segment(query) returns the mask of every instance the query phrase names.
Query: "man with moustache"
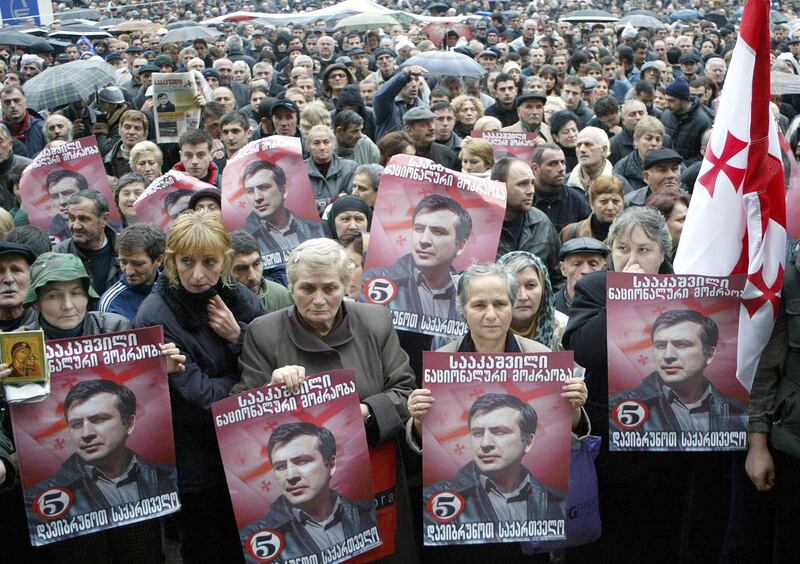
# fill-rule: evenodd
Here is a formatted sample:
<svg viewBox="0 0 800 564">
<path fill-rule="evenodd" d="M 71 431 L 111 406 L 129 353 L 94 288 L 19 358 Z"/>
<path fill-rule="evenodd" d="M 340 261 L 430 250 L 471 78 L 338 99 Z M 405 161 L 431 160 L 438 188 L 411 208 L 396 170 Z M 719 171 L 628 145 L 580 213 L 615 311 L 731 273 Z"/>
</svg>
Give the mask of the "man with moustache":
<svg viewBox="0 0 800 564">
<path fill-rule="evenodd" d="M 26 245 L 18 244 L 2 241 L 0 245 L 0 331 L 5 332 L 14 331 L 20 327 L 31 323 L 38 317 L 38 313 L 32 307 L 23 305 L 23 300 L 30 287 L 30 278 L 29 267 L 36 260 L 36 255 L 31 248 Z"/>
</svg>

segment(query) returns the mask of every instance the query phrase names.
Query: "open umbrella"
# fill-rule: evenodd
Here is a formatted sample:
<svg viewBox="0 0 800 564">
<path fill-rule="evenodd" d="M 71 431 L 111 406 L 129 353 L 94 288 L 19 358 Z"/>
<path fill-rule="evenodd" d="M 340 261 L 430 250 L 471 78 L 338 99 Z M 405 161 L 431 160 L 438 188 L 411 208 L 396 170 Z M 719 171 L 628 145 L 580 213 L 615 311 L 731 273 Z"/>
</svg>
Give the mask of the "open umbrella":
<svg viewBox="0 0 800 564">
<path fill-rule="evenodd" d="M 611 22 L 616 22 L 619 18 L 604 10 L 577 10 L 569 12 L 563 17 L 558 20 L 574 23 L 591 23 L 596 22 L 600 23 Z"/>
<path fill-rule="evenodd" d="M 396 25 L 400 23 L 391 15 L 379 13 L 361 13 L 341 19 L 335 26 L 334 31 L 362 31 L 381 28 L 387 28 Z"/>
<path fill-rule="evenodd" d="M 47 30 L 33 25 L 27 24 L 20 24 L 18 25 L 12 25 L 6 26 L 1 29 L 4 31 L 15 31 L 31 35 L 34 35 L 42 37 L 47 35 Z"/>
<path fill-rule="evenodd" d="M 102 15 L 95 10 L 87 9 L 72 9 L 72 10 L 65 12 L 54 14 L 54 19 L 62 21 L 76 19 L 83 19 L 97 21 L 102 20 Z"/>
<path fill-rule="evenodd" d="M 440 46 L 444 41 L 445 36 L 448 31 L 455 31 L 459 37 L 463 37 L 468 41 L 472 39 L 473 34 L 469 25 L 465 23 L 455 22 L 431 22 L 423 27 L 422 31 L 426 33 L 431 41 Z"/>
<path fill-rule="evenodd" d="M 634 10 L 627 12 L 626 16 L 633 15 L 644 15 L 652 17 L 657 19 L 660 18 L 660 15 L 652 11 L 643 9 L 637 9 L 639 10 Z"/>
<path fill-rule="evenodd" d="M 56 30 L 49 33 L 47 37 L 54 38 L 79 38 L 82 36 L 92 39 L 110 38 L 112 36 L 109 32 L 94 26 L 80 24 L 74 25 L 64 26 Z"/>
<path fill-rule="evenodd" d="M 223 33 L 205 27 L 197 26 L 185 27 L 171 30 L 161 37 L 160 44 L 171 43 L 179 43 L 191 41 L 198 39 L 214 39 Z"/>
<path fill-rule="evenodd" d="M 97 22 L 97 27 L 108 30 L 110 27 L 127 22 L 128 20 L 121 18 L 108 18 Z"/>
<path fill-rule="evenodd" d="M 623 27 L 629 23 L 636 28 L 659 29 L 663 28 L 664 24 L 658 19 L 650 16 L 637 14 L 630 14 L 623 17 L 615 24 L 617 28 Z"/>
<path fill-rule="evenodd" d="M 486 72 L 484 68 L 473 59 L 463 54 L 451 51 L 428 51 L 412 57 L 402 64 L 402 67 L 418 65 L 423 67 L 427 70 L 429 74 L 436 75 L 458 76 L 462 77 L 467 76 L 482 76 Z"/>
<path fill-rule="evenodd" d="M 105 29 L 112 33 L 121 33 L 137 31 L 155 31 L 161 28 L 161 25 L 148 20 L 145 19 L 141 20 L 125 21 Z"/>
<path fill-rule="evenodd" d="M 17 31 L 0 31 L 0 45 L 6 45 L 12 47 L 18 47 L 22 48 L 29 47 L 36 43 L 40 42 L 42 39 L 37 36 Z"/>
<path fill-rule="evenodd" d="M 203 25 L 195 21 L 188 20 L 190 21 L 177 21 L 166 24 L 165 28 L 168 30 L 190 27 L 195 27 Z M 209 27 L 210 24 L 205 26 Z"/>
<path fill-rule="evenodd" d="M 38 111 L 45 110 L 50 110 L 82 99 L 86 100 L 98 89 L 106 86 L 115 83 L 116 75 L 114 67 L 102 61 L 92 60 L 79 60 L 52 67 L 24 83 L 23 88 L 28 105 Z"/>
<path fill-rule="evenodd" d="M 696 10 L 688 9 L 674 11 L 668 15 L 674 21 L 680 20 L 695 19 L 701 19 L 705 16 L 703 13 Z"/>
</svg>

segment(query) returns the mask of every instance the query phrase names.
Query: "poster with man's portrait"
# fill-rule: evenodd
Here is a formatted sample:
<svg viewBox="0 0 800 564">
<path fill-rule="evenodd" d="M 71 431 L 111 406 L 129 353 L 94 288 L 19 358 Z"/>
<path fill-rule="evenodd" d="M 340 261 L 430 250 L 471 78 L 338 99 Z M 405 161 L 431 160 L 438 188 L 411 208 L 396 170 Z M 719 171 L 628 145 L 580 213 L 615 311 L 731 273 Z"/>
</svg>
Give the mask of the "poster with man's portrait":
<svg viewBox="0 0 800 564">
<path fill-rule="evenodd" d="M 536 140 L 539 138 L 538 134 L 529 132 L 480 131 L 474 130 L 470 134 L 471 137 L 485 140 L 492 145 L 493 155 L 496 161 L 502 158 L 512 157 L 520 159 L 531 165 L 533 158 L 533 154 L 537 146 Z"/>
<path fill-rule="evenodd" d="M 316 562 L 336 563 L 346 561 L 381 545 L 366 435 L 353 370 L 337 370 L 328 373 L 306 376 L 299 393 L 291 394 L 283 385 L 272 385 L 250 390 L 217 402 L 211 408 L 229 490 L 246 561 L 251 563 Z"/>
<path fill-rule="evenodd" d="M 422 422 L 423 468 L 423 532 L 425 545 L 473 544 L 564 539 L 566 522 L 566 493 L 568 489 L 572 416 L 571 404 L 561 396 L 563 383 L 573 374 L 573 356 L 571 352 L 541 353 L 504 353 L 498 354 L 425 352 L 423 356 L 423 386 L 431 390 L 435 403 Z"/>
<path fill-rule="evenodd" d="M 691 275 L 652 275 L 628 273 L 609 273 L 607 291 L 609 418 L 609 448 L 613 451 L 722 451 L 745 450 L 747 445 L 746 433 L 748 392 L 736 378 L 738 326 L 741 296 L 745 281 L 744 276 L 718 277 Z"/>
<path fill-rule="evenodd" d="M 494 262 L 503 222 L 506 202 L 506 188 L 503 183 L 474 177 L 447 169 L 429 159 L 406 155 L 397 155 L 391 159 L 382 176 L 370 233 L 370 241 L 362 281 L 361 301 L 386 306 L 393 312 L 393 324 L 397 329 L 455 338 L 466 333 L 467 327 L 456 308 L 457 283 L 460 274 L 472 263 Z"/>
<path fill-rule="evenodd" d="M 45 355 L 51 379 L 50 395 L 38 403 L 18 403 L 10 406 L 31 543 L 40 546 L 177 512 L 181 508 L 178 495 L 171 410 L 165 360 L 158 346 L 164 340 L 161 326 L 93 336 L 47 341 Z"/>
<path fill-rule="evenodd" d="M 307 171 L 303 160 L 300 138 L 281 136 L 271 136 L 248 143 L 227 163 L 222 181 L 222 213 L 226 227 L 231 231 L 242 229 L 249 233 L 256 239 L 266 267 L 284 265 L 293 249 L 305 240 L 324 236 Z"/>
<path fill-rule="evenodd" d="M 134 209 L 140 222 L 152 224 L 167 233 L 178 216 L 187 209 L 190 200 L 194 192 L 207 189 L 216 189 L 216 187 L 191 176 L 184 172 L 172 169 L 152 182 L 133 204 Z"/>
<path fill-rule="evenodd" d="M 47 147 L 37 154 L 32 163 L 28 165 L 21 176 L 19 197 L 23 209 L 28 215 L 31 224 L 46 231 L 54 240 L 60 241 L 71 237 L 68 220 L 68 200 L 81 191 L 90 189 L 99 192 L 107 199 L 109 207 L 109 221 L 119 223 L 120 217 L 103 163 L 103 159 L 94 136 L 88 136 L 53 147 Z"/>
</svg>

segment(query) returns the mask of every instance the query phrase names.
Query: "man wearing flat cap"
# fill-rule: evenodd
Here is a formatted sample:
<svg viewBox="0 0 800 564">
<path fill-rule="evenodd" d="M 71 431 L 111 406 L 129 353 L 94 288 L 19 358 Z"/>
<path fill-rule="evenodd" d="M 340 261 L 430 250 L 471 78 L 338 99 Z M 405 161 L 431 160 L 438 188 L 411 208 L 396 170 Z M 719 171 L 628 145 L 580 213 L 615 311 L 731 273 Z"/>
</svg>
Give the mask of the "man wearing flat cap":
<svg viewBox="0 0 800 564">
<path fill-rule="evenodd" d="M 668 109 L 663 112 L 661 120 L 665 127 L 666 132 L 672 139 L 672 145 L 676 152 L 680 154 L 687 165 L 703 157 L 700 152 L 701 138 L 704 131 L 713 125 L 713 120 L 705 110 L 697 99 L 691 95 L 688 82 L 682 77 L 675 80 L 666 87 L 665 92 Z"/>
<path fill-rule="evenodd" d="M 580 279 L 592 272 L 606 269 L 609 250 L 602 242 L 590 237 L 577 237 L 568 241 L 562 245 L 559 254 L 559 268 L 566 281 L 565 285 L 555 293 L 555 309 L 568 316 L 574 295 L 575 286 Z"/>
<path fill-rule="evenodd" d="M 36 255 L 31 248 L 26 245 L 18 244 L 2 241 L 0 245 L 0 331 L 5 332 L 13 331 L 34 321 L 38 314 L 32 307 L 23 305 L 23 301 L 30 287 L 30 276 L 29 267 L 36 260 Z"/>
<path fill-rule="evenodd" d="M 688 83 L 696 78 L 699 74 L 699 68 L 702 61 L 699 55 L 693 52 L 687 53 L 680 56 L 679 61 L 684 77 Z"/>
<path fill-rule="evenodd" d="M 549 126 L 544 121 L 544 105 L 547 99 L 544 94 L 531 92 L 526 92 L 516 98 L 517 114 L 520 120 L 510 126 L 502 128 L 501 131 L 520 132 L 532 132 L 538 134 L 534 142 L 538 145 L 549 143 L 553 143 L 552 137 Z"/>
<path fill-rule="evenodd" d="M 681 166 L 683 159 L 675 150 L 662 148 L 649 152 L 645 158 L 643 166 L 643 177 L 646 185 L 625 195 L 625 206 L 643 206 L 646 199 L 652 194 L 672 190 L 683 190 L 681 183 Z"/>
<path fill-rule="evenodd" d="M 461 167 L 457 154 L 453 150 L 442 144 L 435 142 L 435 133 L 434 122 L 436 115 L 429 109 L 425 107 L 415 107 L 405 113 L 403 117 L 403 125 L 404 131 L 414 145 L 417 156 L 428 158 L 445 167 L 452 170 L 460 171 Z"/>
</svg>

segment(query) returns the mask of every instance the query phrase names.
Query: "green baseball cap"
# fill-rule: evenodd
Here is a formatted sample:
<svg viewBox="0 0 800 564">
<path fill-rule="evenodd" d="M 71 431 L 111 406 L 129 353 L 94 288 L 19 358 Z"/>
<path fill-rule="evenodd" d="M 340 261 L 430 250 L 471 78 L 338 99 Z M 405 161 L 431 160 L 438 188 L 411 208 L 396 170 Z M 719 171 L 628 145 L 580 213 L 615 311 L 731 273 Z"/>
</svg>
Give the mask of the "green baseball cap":
<svg viewBox="0 0 800 564">
<path fill-rule="evenodd" d="M 30 267 L 31 286 L 24 300 L 24 305 L 37 301 L 38 297 L 38 290 L 51 282 L 56 282 L 84 280 L 89 297 L 94 298 L 100 298 L 91 285 L 91 279 L 79 257 L 70 254 L 47 252 L 40 255 Z"/>
</svg>

